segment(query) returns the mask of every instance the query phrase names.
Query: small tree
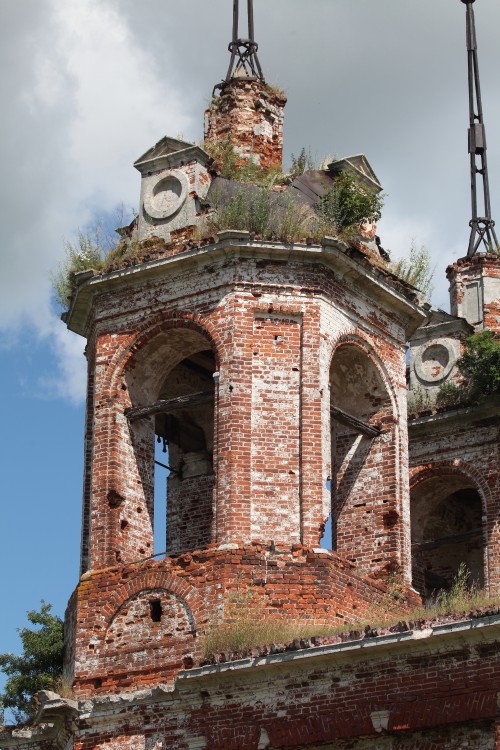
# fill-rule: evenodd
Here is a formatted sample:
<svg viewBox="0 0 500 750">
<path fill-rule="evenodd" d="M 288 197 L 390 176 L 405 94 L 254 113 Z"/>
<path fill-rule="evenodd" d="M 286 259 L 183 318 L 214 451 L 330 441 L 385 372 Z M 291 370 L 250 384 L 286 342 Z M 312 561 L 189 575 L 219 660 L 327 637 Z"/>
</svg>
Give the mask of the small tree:
<svg viewBox="0 0 500 750">
<path fill-rule="evenodd" d="M 63 664 L 63 621 L 58 617 L 51 614 L 51 605 L 42 601 L 40 611 L 28 611 L 27 616 L 29 622 L 37 628 L 26 627 L 18 630 L 23 648 L 23 654 L 19 656 L 9 653 L 0 654 L 0 668 L 7 676 L 4 692 L 0 696 L 0 706 L 2 710 L 10 709 L 16 721 L 20 723 L 32 718 L 36 708 L 34 696 L 38 690 L 53 690 L 62 674 Z"/>
<path fill-rule="evenodd" d="M 384 200 L 383 196 L 363 187 L 355 177 L 343 171 L 335 179 L 332 187 L 315 206 L 320 219 L 333 226 L 339 231 L 347 230 L 359 225 L 365 220 L 376 221 L 380 219 Z"/>
<path fill-rule="evenodd" d="M 306 171 L 315 169 L 315 165 L 310 151 L 303 147 L 298 156 L 292 153 L 291 158 L 290 174 L 294 178 L 301 176 Z"/>
<path fill-rule="evenodd" d="M 500 340 L 496 338 L 494 332 L 486 330 L 466 338 L 464 352 L 457 361 L 457 365 L 467 382 L 467 387 L 470 399 L 474 401 L 484 395 L 500 394 Z"/>
<path fill-rule="evenodd" d="M 418 247 L 415 241 L 412 239 L 409 256 L 396 260 L 390 264 L 390 269 L 393 273 L 409 283 L 419 289 L 425 299 L 429 299 L 433 290 L 432 282 L 435 271 L 435 267 L 431 267 L 431 260 L 429 252 L 425 246 Z"/>
</svg>

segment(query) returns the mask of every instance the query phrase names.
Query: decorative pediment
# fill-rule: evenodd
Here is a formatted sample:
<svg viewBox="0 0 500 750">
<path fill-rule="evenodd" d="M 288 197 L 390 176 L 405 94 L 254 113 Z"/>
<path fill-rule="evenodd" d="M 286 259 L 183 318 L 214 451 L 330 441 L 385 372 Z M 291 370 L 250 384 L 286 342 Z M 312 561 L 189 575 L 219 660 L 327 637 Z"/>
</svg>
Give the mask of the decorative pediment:
<svg viewBox="0 0 500 750">
<path fill-rule="evenodd" d="M 211 162 L 211 157 L 201 148 L 192 143 L 177 139 L 165 136 L 135 161 L 134 165 L 142 174 L 153 171 L 181 166 L 188 162 L 197 161 L 205 166 Z"/>
<path fill-rule="evenodd" d="M 367 187 L 378 192 L 382 192 L 382 186 L 379 180 L 364 154 L 357 154 L 337 160 L 328 165 L 328 170 L 333 174 L 339 174 L 343 172 L 347 172 L 357 177 Z"/>
</svg>

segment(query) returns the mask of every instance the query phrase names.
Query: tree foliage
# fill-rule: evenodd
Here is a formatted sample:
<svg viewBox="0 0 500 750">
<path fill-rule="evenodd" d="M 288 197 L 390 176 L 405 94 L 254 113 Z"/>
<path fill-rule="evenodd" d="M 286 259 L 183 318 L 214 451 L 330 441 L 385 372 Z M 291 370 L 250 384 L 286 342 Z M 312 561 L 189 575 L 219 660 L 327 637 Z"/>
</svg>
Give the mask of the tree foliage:
<svg viewBox="0 0 500 750">
<path fill-rule="evenodd" d="M 491 330 L 486 330 L 466 338 L 464 351 L 462 355 L 457 361 L 457 366 L 466 380 L 466 386 L 471 400 L 476 400 L 485 395 L 500 394 L 500 341 Z"/>
<path fill-rule="evenodd" d="M 383 195 L 374 192 L 363 187 L 355 177 L 343 171 L 335 179 L 332 187 L 315 206 L 319 216 L 329 224 L 335 226 L 339 232 L 357 226 L 365 220 L 372 221 L 378 221 L 381 217 L 381 212 L 384 201 Z"/>
<path fill-rule="evenodd" d="M 63 664 L 63 621 L 51 613 L 51 605 L 42 601 L 40 611 L 29 611 L 26 618 L 35 628 L 25 627 L 18 630 L 24 651 L 20 657 L 10 653 L 0 654 L 0 668 L 7 676 L 4 692 L 0 696 L 0 709 L 10 709 L 17 722 L 23 722 L 32 717 L 35 710 L 34 696 L 38 690 L 53 690 L 62 674 Z"/>
</svg>

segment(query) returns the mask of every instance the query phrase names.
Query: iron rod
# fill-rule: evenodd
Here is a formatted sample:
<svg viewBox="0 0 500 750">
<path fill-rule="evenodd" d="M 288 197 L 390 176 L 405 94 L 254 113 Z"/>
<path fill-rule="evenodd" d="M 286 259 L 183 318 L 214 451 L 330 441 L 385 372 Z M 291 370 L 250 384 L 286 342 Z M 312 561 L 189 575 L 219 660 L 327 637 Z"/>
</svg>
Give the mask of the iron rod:
<svg viewBox="0 0 500 750">
<path fill-rule="evenodd" d="M 239 0 L 234 0 L 233 7 L 233 25 L 232 40 L 233 44 L 237 42 L 238 38 L 239 16 Z"/>
<path fill-rule="evenodd" d="M 472 4 L 475 0 L 461 0 L 467 5 L 466 14 L 466 31 L 469 101 L 469 142 L 471 193 L 471 219 L 469 223 L 471 230 L 467 255 L 471 257 L 476 253 L 483 242 L 487 251 L 495 250 L 498 244 L 491 215 L 491 205 L 486 150 L 486 138 L 484 126 L 477 46 L 477 39 L 474 13 Z M 478 208 L 478 173 L 482 178 L 483 206 L 483 215 L 479 217 Z"/>
<path fill-rule="evenodd" d="M 248 37 L 251 42 L 254 42 L 254 27 L 253 4 L 253 0 L 248 0 Z"/>
</svg>

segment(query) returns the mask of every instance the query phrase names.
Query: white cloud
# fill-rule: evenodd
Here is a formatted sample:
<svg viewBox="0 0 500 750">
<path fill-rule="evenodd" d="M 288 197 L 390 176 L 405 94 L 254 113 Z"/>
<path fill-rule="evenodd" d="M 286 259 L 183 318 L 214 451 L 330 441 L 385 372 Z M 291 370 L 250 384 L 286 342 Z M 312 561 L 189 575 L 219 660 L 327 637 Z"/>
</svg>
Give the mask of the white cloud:
<svg viewBox="0 0 500 750">
<path fill-rule="evenodd" d="M 61 322 L 54 326 L 49 302 L 50 292 L 49 270 L 54 268 L 63 251 L 62 237 L 71 237 L 79 226 L 87 225 L 95 211 L 110 212 L 118 204 L 136 205 L 139 191 L 139 178 L 131 162 L 164 134 L 188 128 L 191 123 L 181 95 L 159 70 L 154 56 L 132 33 L 116 3 L 108 0 L 40 0 L 41 12 L 22 24 L 21 14 L 12 10 L 4 30 L 4 57 L 9 65 L 10 76 L 2 76 L 2 91 L 11 103 L 0 127 L 3 173 L 0 200 L 2 214 L 0 316 L 0 327 L 11 333 L 27 324 L 43 336 L 52 333 L 47 339 L 59 362 L 60 392 L 74 400 L 82 392 L 80 370 L 74 366 L 75 350 L 82 348 L 76 337 L 66 333 Z"/>
<path fill-rule="evenodd" d="M 85 400 L 87 372 L 86 361 L 84 356 L 85 340 L 69 331 L 55 315 L 51 315 L 48 320 L 43 333 L 39 332 L 42 344 L 49 346 L 55 358 L 55 366 L 52 374 L 41 374 L 38 378 L 36 392 L 40 398 L 62 398 L 76 405 L 80 404 Z"/>
</svg>

